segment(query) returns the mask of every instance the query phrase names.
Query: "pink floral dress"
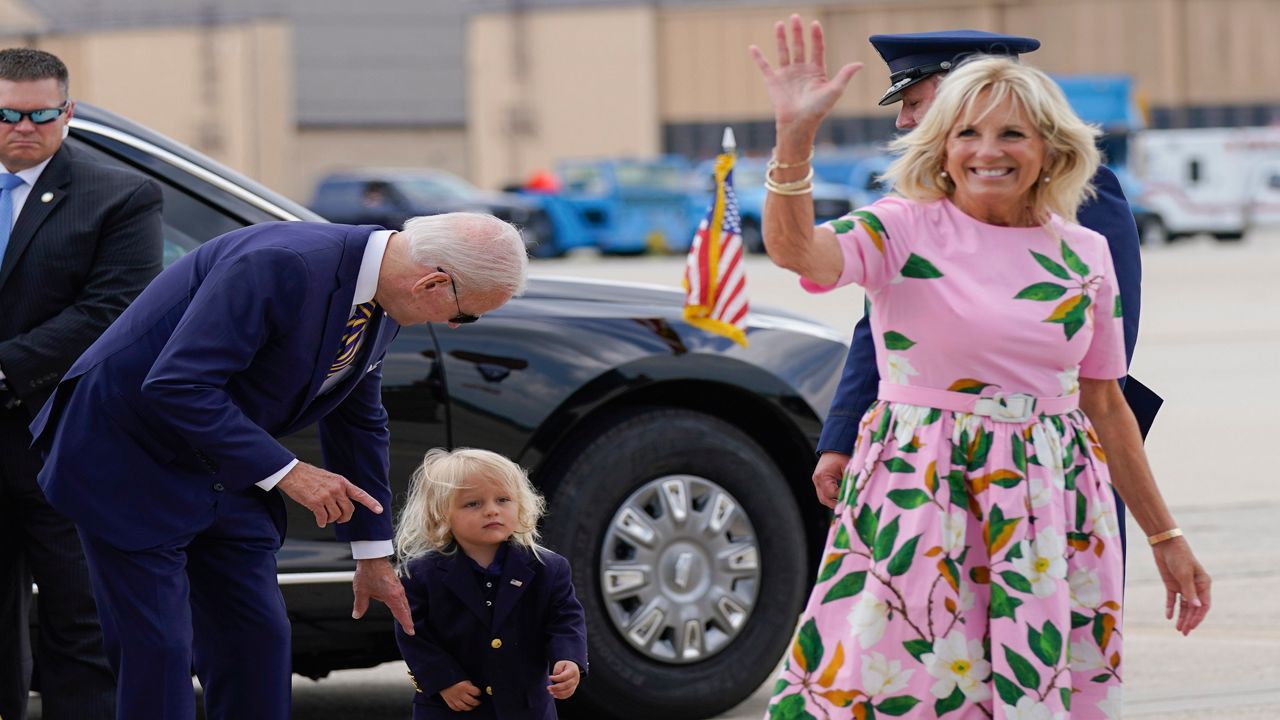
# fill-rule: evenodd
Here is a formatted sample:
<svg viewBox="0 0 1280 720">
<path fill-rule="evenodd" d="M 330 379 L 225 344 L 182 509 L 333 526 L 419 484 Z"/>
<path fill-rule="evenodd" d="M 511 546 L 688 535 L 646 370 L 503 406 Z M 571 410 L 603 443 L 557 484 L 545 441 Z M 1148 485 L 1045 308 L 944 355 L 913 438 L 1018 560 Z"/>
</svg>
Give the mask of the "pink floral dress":
<svg viewBox="0 0 1280 720">
<path fill-rule="evenodd" d="M 769 707 L 769 718 L 1120 718 L 1122 564 L 1115 508 L 1105 456 L 1090 422 L 1079 409 L 1009 419 L 882 399 L 869 408 L 844 478 L 817 579 Z M 1120 302 L 1105 238 L 1054 216 L 1045 227 L 1015 228 L 987 225 L 962 213 L 946 199 L 924 204 L 888 197 L 829 224 L 843 248 L 844 270 L 835 286 L 805 285 L 815 293 L 856 282 L 868 290 L 880 373 L 889 394 L 949 392 L 947 398 L 1023 393 L 1042 398 L 1062 398 L 1078 393 L 1078 378 L 1111 379 L 1125 375 Z"/>
</svg>

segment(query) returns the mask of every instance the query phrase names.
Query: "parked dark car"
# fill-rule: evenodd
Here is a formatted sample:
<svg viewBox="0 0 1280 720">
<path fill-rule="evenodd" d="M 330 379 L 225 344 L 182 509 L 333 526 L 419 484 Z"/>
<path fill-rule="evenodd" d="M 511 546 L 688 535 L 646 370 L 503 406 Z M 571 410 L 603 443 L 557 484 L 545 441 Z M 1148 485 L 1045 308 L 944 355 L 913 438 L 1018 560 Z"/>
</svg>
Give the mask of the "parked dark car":
<svg viewBox="0 0 1280 720">
<path fill-rule="evenodd" d="M 391 481 L 399 502 L 412 469 L 429 447 L 475 446 L 504 453 L 526 466 L 551 503 L 543 540 L 571 560 L 578 594 L 587 611 L 591 671 L 568 710 L 582 718 L 678 719 L 714 716 L 744 699 L 768 677 L 785 650 L 813 574 L 829 515 L 813 500 L 810 479 L 816 439 L 848 348 L 832 330 L 781 311 L 753 308 L 746 349 L 681 321 L 681 291 L 659 287 L 533 277 L 527 293 L 477 323 L 451 330 L 441 324 L 402 330 L 384 361 L 383 399 L 391 419 Z M 79 153 L 142 171 L 162 183 L 167 258 L 170 262 L 208 238 L 253 222 L 318 218 L 310 211 L 164 137 L 103 111 L 80 103 L 68 141 Z M 279 578 L 293 626 L 294 671 L 317 679 L 336 669 L 364 667 L 398 658 L 389 614 L 381 606 L 360 622 L 350 619 L 352 563 L 348 547 L 316 527 L 309 512 L 290 502 L 289 533 L 279 556 Z M 308 430 L 285 441 L 306 462 L 322 463 L 317 435 Z"/>
<path fill-rule="evenodd" d="M 535 256 L 558 255 L 554 227 L 539 198 L 510 193 L 485 192 L 449 172 L 429 169 L 367 169 L 331 174 L 318 181 L 309 208 L 331 222 L 354 224 L 375 224 L 397 229 L 409 217 L 464 211 L 489 213 L 520 227 L 527 248 Z"/>
</svg>

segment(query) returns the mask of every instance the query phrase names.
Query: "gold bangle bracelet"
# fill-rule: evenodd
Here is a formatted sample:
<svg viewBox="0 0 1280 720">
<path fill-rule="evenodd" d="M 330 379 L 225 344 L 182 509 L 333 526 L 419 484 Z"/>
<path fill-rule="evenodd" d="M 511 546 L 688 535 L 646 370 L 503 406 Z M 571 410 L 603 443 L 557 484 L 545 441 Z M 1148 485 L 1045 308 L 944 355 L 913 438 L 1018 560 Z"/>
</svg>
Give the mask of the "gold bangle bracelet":
<svg viewBox="0 0 1280 720">
<path fill-rule="evenodd" d="M 1183 536 L 1183 532 L 1178 528 L 1174 528 L 1148 537 L 1148 541 L 1149 545 L 1153 546 L 1172 539 Z"/>
<path fill-rule="evenodd" d="M 782 163 L 777 161 L 777 150 L 775 148 L 767 165 L 768 169 L 789 169 L 803 166 L 811 162 L 814 156 L 814 146 L 811 145 L 810 151 L 807 158 L 802 161 L 794 163 Z"/>
<path fill-rule="evenodd" d="M 777 195 L 788 196 L 797 196 L 810 194 L 813 190 L 812 183 L 798 188 L 783 188 L 774 183 L 766 182 L 765 185 L 766 190 Z"/>
<path fill-rule="evenodd" d="M 791 181 L 777 181 L 772 178 L 772 169 L 767 169 L 765 175 L 765 184 L 767 188 L 774 188 L 782 190 L 793 190 L 810 185 L 815 175 L 814 169 L 811 166 L 808 172 L 802 179 Z"/>
</svg>

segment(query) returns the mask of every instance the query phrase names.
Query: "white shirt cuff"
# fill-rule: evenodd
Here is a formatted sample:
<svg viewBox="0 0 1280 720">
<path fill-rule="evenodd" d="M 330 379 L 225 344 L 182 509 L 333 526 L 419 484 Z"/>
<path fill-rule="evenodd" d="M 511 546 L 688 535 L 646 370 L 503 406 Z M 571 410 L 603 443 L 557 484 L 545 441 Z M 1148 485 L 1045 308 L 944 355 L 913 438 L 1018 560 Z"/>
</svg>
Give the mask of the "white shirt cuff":
<svg viewBox="0 0 1280 720">
<path fill-rule="evenodd" d="M 255 483 L 258 487 L 265 491 L 269 491 L 275 487 L 284 477 L 289 472 L 300 462 L 296 458 L 280 470 L 265 479 Z"/>
<path fill-rule="evenodd" d="M 357 560 L 383 558 L 394 554 L 393 543 L 391 540 L 373 540 L 371 541 L 352 541 L 350 544 L 353 559 Z"/>
</svg>

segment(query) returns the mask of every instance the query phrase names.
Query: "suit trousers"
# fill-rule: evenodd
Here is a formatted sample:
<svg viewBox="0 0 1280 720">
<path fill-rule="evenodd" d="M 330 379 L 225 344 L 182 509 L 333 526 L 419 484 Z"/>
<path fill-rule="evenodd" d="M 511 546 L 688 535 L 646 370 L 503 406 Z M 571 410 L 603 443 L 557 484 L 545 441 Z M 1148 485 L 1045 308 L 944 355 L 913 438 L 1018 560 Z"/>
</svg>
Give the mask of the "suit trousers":
<svg viewBox="0 0 1280 720">
<path fill-rule="evenodd" d="M 0 717 L 10 720 L 25 719 L 34 655 L 42 698 L 42 717 L 46 720 L 109 720 L 114 717 L 115 678 L 103 652 L 102 636 L 81 542 L 74 525 L 48 505 L 36 479 L 43 461 L 38 453 L 30 449 L 29 416 L 22 407 L 0 410 L 0 638 Z M 33 644 L 29 627 L 32 580 L 38 585 L 37 612 L 37 635 Z"/>
<path fill-rule="evenodd" d="M 212 493 L 214 510 L 212 523 L 172 542 L 139 551 L 126 551 L 81 531 L 101 614 L 107 654 L 119 677 L 117 716 L 120 720 L 191 720 L 195 715 L 195 697 L 190 675 L 193 667 L 203 689 L 205 714 L 207 720 L 288 720 L 290 709 L 291 675 L 291 634 L 282 596 L 277 583 L 275 554 L 283 540 L 283 506 L 278 495 L 253 487 L 243 491 L 220 490 Z"/>
</svg>

